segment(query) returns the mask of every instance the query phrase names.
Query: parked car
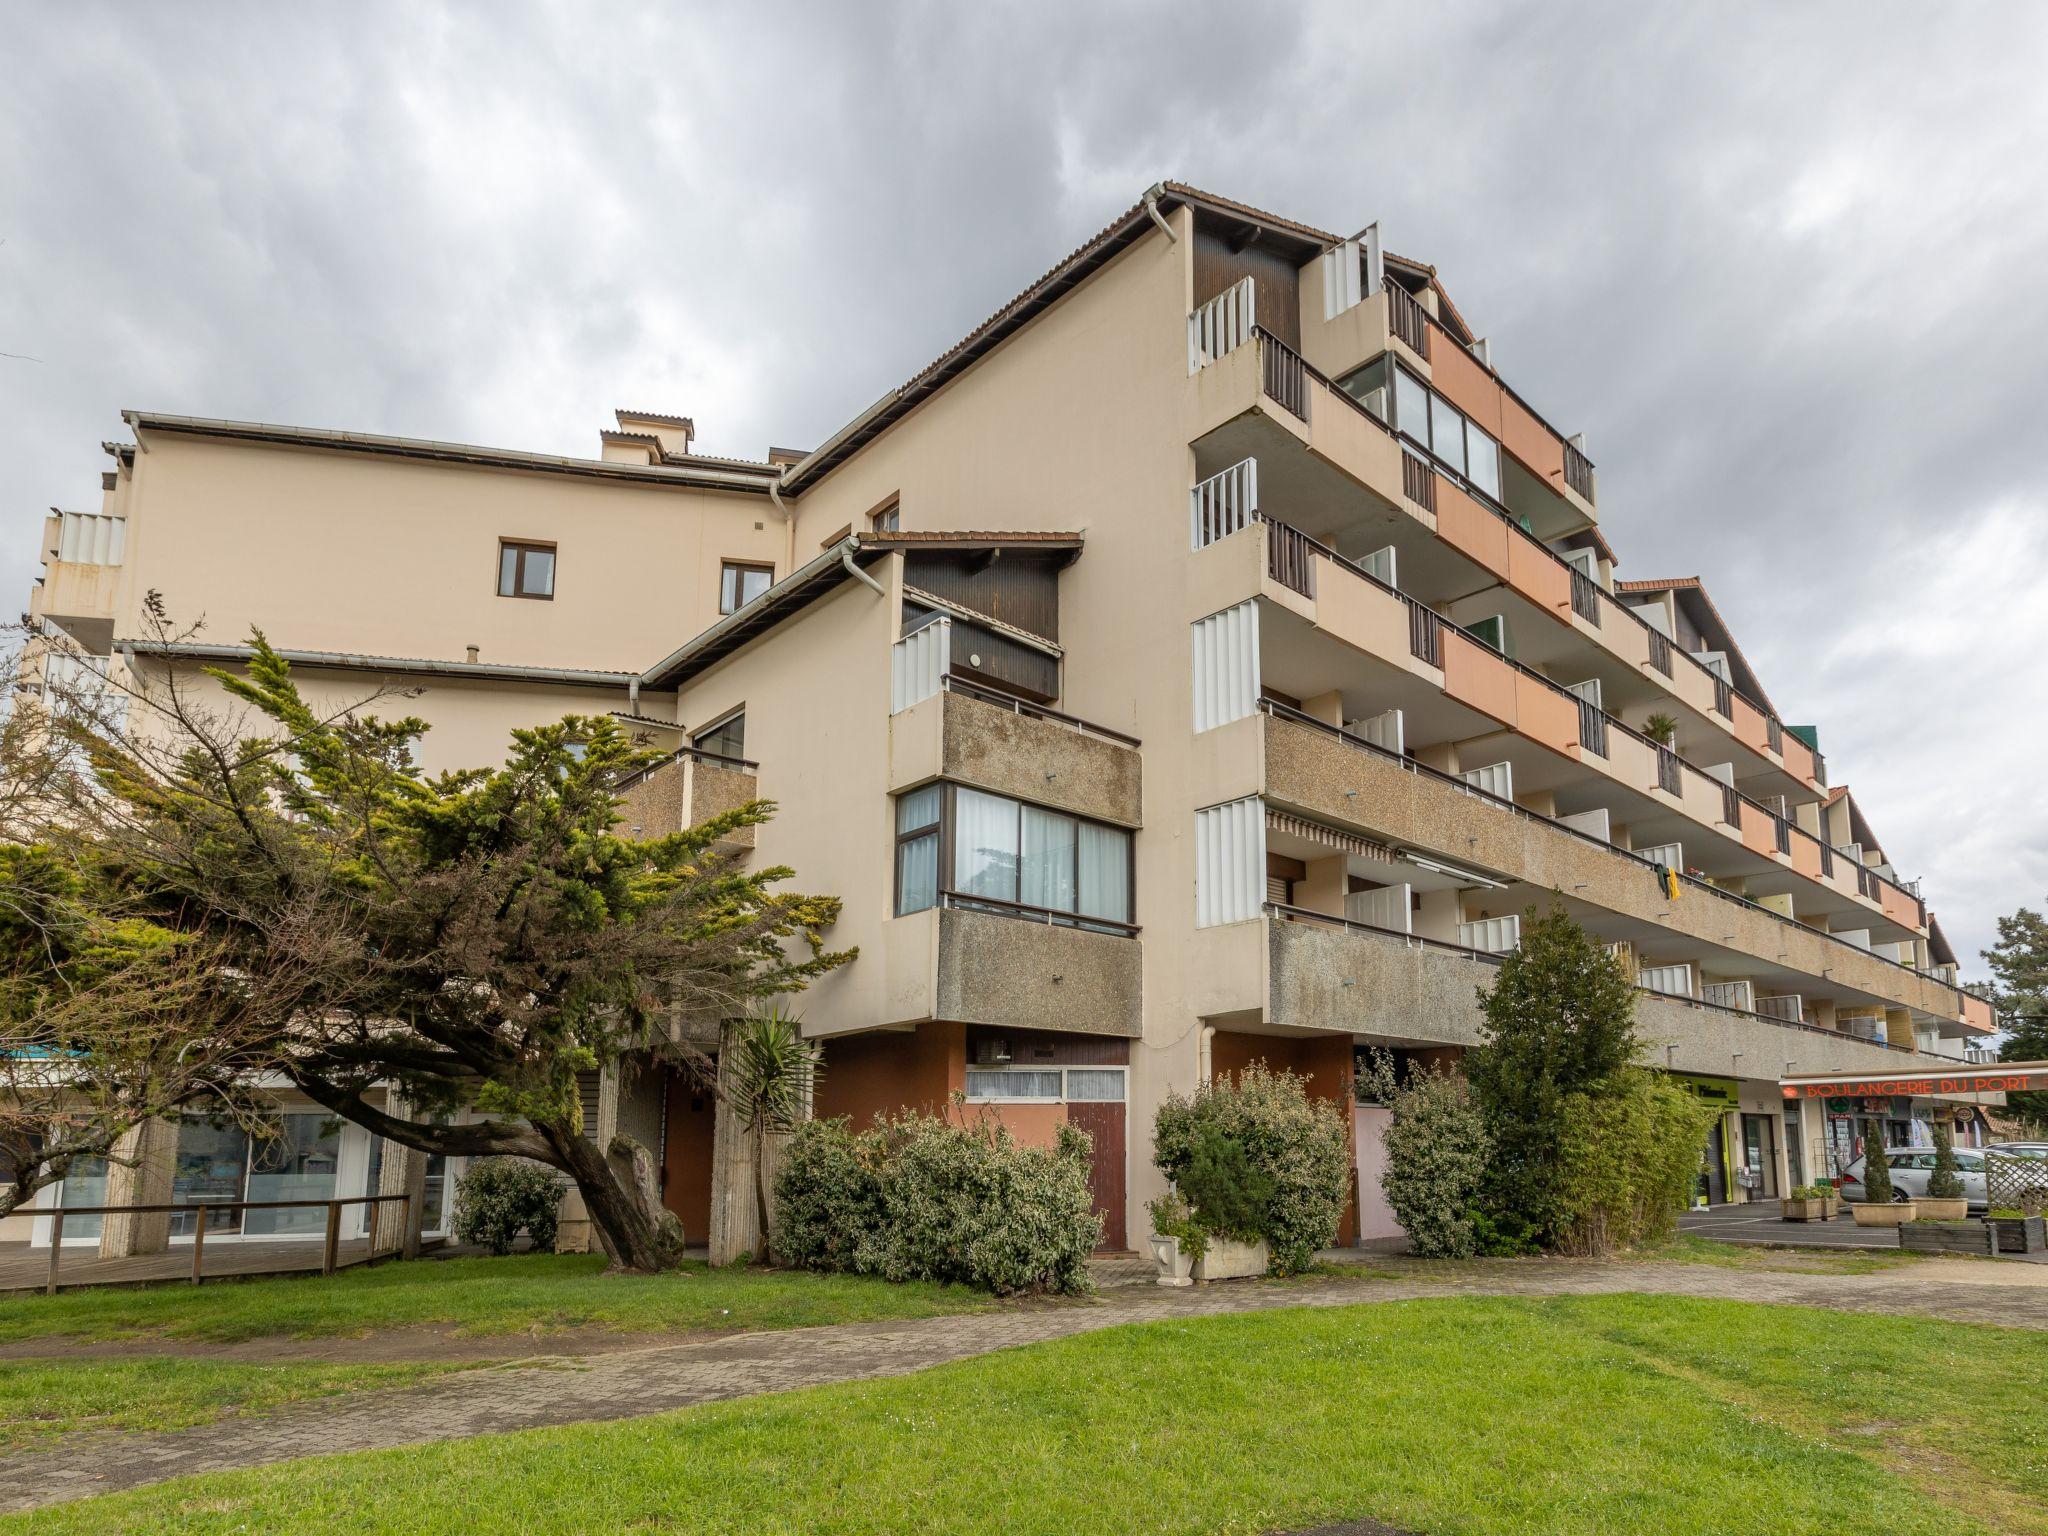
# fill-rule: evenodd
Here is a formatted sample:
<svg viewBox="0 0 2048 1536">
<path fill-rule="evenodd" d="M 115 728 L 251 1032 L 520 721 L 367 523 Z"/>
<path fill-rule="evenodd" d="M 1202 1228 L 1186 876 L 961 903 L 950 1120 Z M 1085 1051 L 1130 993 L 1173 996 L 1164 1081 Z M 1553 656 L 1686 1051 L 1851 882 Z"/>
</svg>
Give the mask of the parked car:
<svg viewBox="0 0 2048 1536">
<path fill-rule="evenodd" d="M 1902 1202 L 1926 1197 L 1929 1178 L 1933 1174 L 1936 1154 L 1932 1149 L 1893 1148 L 1886 1155 L 1893 1187 L 1893 1201 Z M 1988 1210 L 1988 1189 L 1983 1151 L 1958 1147 L 1954 1152 L 1964 1196 L 1971 1211 Z M 1838 1187 L 1843 1200 L 1860 1203 L 1866 1199 L 1862 1181 L 1864 1157 L 1860 1154 L 1846 1169 Z"/>
<path fill-rule="evenodd" d="M 2021 1181 L 2018 1188 L 2008 1188 L 2001 1198 L 2006 1201 L 2020 1202 L 2029 1194 L 2038 1193 L 2048 1200 L 2048 1142 L 2032 1142 L 2016 1141 L 1995 1144 L 1987 1150 L 2004 1158 L 2015 1159 L 2033 1166 L 2032 1177 Z"/>
</svg>

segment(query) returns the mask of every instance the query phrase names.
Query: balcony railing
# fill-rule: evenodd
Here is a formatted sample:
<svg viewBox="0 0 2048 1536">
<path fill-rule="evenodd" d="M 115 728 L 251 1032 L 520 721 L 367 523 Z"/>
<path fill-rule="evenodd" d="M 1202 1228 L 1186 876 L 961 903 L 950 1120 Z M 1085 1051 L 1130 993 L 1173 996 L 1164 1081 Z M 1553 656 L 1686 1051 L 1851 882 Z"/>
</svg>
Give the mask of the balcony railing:
<svg viewBox="0 0 2048 1536">
<path fill-rule="evenodd" d="M 1427 309 L 1404 288 L 1390 280 L 1387 284 L 1389 328 L 1393 335 L 1426 361 L 1430 358 L 1430 328 Z"/>
<path fill-rule="evenodd" d="M 757 773 L 759 766 L 757 761 L 715 753 L 690 745 L 685 745 L 670 752 L 659 761 L 635 772 L 620 780 L 614 789 L 622 791 L 641 782 L 674 763 L 688 760 L 745 773 Z"/>
<path fill-rule="evenodd" d="M 1672 648 L 1669 639 L 1658 630 L 1646 626 L 1648 633 L 1650 664 L 1668 678 L 1672 676 Z"/>
<path fill-rule="evenodd" d="M 1199 549 L 1240 530 L 1258 514 L 1257 460 L 1248 458 L 1198 483 L 1191 492 L 1191 549 Z"/>
<path fill-rule="evenodd" d="M 943 906 L 960 910 L 988 912 L 996 915 L 1035 922 L 1043 925 L 1106 933 L 1124 937 L 1135 937 L 1142 931 L 1137 924 L 1011 901 L 944 889 L 938 893 Z"/>
<path fill-rule="evenodd" d="M 1601 626 L 1601 612 L 1599 600 L 1600 589 L 1597 583 L 1583 572 L 1575 567 L 1571 571 L 1571 585 L 1572 607 L 1575 614 L 1597 628 Z"/>
<path fill-rule="evenodd" d="M 1675 796 L 1682 794 L 1682 771 L 1680 758 L 1666 746 L 1658 745 L 1657 750 L 1658 788 Z"/>
<path fill-rule="evenodd" d="M 1308 405 L 1306 383 L 1306 364 L 1299 354 L 1262 328 L 1258 333 L 1261 351 L 1262 385 L 1265 393 L 1301 421 L 1308 421 Z"/>
<path fill-rule="evenodd" d="M 1797 994 L 1780 994 L 1756 999 L 1754 1006 L 1757 1012 L 1789 1022 L 1803 1022 L 1803 998 Z"/>
<path fill-rule="evenodd" d="M 1433 466 L 1412 453 L 1404 451 L 1402 455 L 1404 496 L 1433 514 L 1437 509 L 1436 485 L 1437 477 Z"/>
<path fill-rule="evenodd" d="M 58 543 L 52 552 L 59 561 L 81 564 L 117 566 L 124 562 L 126 516 L 101 513 L 60 512 L 59 518 Z"/>
<path fill-rule="evenodd" d="M 1584 844 L 1604 850 L 1610 855 L 1640 867 L 1659 870 L 1668 867 L 1638 851 L 1617 848 L 1611 841 L 1477 787 L 1456 775 L 1432 768 L 1269 698 L 1261 698 L 1256 706 L 1261 712 L 1336 739 L 1353 749 L 1369 752 L 1407 772 L 1438 782 L 1534 823 L 1545 825 Z M 1895 968 L 1961 995 L 1962 990 L 1929 973 L 1807 924 L 1683 870 L 1673 870 L 1688 887 L 1767 918 L 1775 923 Z"/>
<path fill-rule="evenodd" d="M 1274 580 L 1310 599 L 1315 597 L 1314 542 L 1289 525 L 1270 519 L 1261 519 L 1266 524 L 1268 573 Z"/>
<path fill-rule="evenodd" d="M 948 672 L 939 681 L 944 691 L 970 697 L 1024 717 L 1042 720 L 1066 727 L 1079 733 L 1099 737 L 1127 747 L 1139 748 L 1143 745 L 1139 738 L 1047 707 L 1021 697 L 977 684 Z"/>
<path fill-rule="evenodd" d="M 1593 466 L 1583 452 L 1568 441 L 1562 444 L 1563 453 L 1564 477 L 1567 485 L 1575 492 L 1589 502 L 1593 500 L 1594 494 Z"/>
<path fill-rule="evenodd" d="M 1578 699 L 1578 737 L 1581 748 L 1604 758 L 1609 755 L 1607 731 L 1608 717 L 1603 714 L 1600 709 L 1584 699 Z"/>
</svg>

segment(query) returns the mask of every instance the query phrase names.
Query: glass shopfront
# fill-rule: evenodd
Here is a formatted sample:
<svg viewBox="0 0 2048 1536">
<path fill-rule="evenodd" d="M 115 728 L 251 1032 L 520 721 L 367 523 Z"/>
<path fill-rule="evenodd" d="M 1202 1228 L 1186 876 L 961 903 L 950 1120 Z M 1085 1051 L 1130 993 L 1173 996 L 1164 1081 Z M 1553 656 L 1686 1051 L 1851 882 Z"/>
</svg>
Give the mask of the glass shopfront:
<svg viewBox="0 0 2048 1536">
<path fill-rule="evenodd" d="M 187 1118 L 180 1125 L 174 1160 L 172 1202 L 183 1207 L 248 1201 L 328 1200 L 336 1197 L 341 1135 L 341 1122 L 321 1113 L 288 1113 L 279 1117 L 277 1135 L 252 1138 L 240 1125 Z M 315 1206 L 301 1209 L 251 1210 L 210 1210 L 205 1214 L 207 1235 L 317 1236 L 325 1232 L 325 1212 Z M 197 1211 L 180 1211 L 170 1218 L 173 1237 L 191 1237 L 197 1227 Z"/>
</svg>

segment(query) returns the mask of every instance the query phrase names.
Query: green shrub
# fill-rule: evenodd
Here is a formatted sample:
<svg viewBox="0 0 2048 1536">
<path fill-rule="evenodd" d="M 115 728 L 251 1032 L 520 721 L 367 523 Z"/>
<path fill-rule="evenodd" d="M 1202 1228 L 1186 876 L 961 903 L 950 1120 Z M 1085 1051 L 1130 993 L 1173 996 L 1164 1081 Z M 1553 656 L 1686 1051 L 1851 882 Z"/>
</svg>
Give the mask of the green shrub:
<svg viewBox="0 0 2048 1536">
<path fill-rule="evenodd" d="M 1039 1290 L 1074 1294 L 1088 1290 L 1086 1261 L 1101 1236 L 1089 1182 L 1091 1142 L 1084 1132 L 1063 1125 L 1054 1149 L 1020 1147 L 1008 1130 L 989 1118 L 964 1119 L 907 1114 L 855 1135 L 843 1120 L 805 1123 L 792 1136 L 778 1172 L 775 1250 L 780 1261 L 796 1266 L 877 1275 L 894 1281 L 919 1280 L 964 1283 L 1002 1295 Z"/>
<path fill-rule="evenodd" d="M 1951 1200 L 1964 1198 L 1964 1188 L 1960 1176 L 1959 1165 L 1954 1152 L 1952 1131 L 1947 1119 L 1938 1119 L 1934 1122 L 1933 1133 L 1935 1157 L 1934 1167 L 1928 1180 L 1928 1196 L 1933 1199 Z"/>
<path fill-rule="evenodd" d="M 1561 1104 L 1558 1176 L 1555 1185 L 1560 1222 L 1554 1245 L 1570 1253 L 1590 1255 L 1664 1236 L 1673 1230 L 1695 1187 L 1700 1147 L 1716 1111 L 1665 1078 L 1641 1068 L 1627 1066 L 1587 1091 L 1570 1095 Z"/>
<path fill-rule="evenodd" d="M 1255 1169 L 1264 1206 L 1255 1233 L 1270 1245 L 1270 1271 L 1285 1275 L 1306 1269 L 1318 1251 L 1334 1242 L 1351 1185 L 1351 1158 L 1344 1111 L 1330 1101 L 1309 1097 L 1303 1078 L 1254 1063 L 1236 1080 L 1199 1086 L 1191 1096 L 1169 1095 L 1155 1121 L 1155 1163 L 1193 1203 L 1183 1179 L 1194 1170 L 1198 1150 L 1225 1138 L 1241 1146 L 1249 1171 Z"/>
<path fill-rule="evenodd" d="M 1413 1071 L 1406 1086 L 1381 1093 L 1392 1113 L 1383 1140 L 1387 1160 L 1382 1189 L 1415 1254 L 1424 1257 L 1466 1258 L 1479 1250 L 1476 1203 L 1485 1179 L 1491 1154 L 1491 1141 L 1467 1083 L 1440 1070 Z"/>
<path fill-rule="evenodd" d="M 1165 1194 L 1146 1203 L 1155 1234 L 1178 1239 L 1183 1253 L 1193 1262 L 1198 1262 L 1206 1255 L 1209 1233 L 1196 1219 L 1190 1206 L 1178 1193 L 1170 1191 Z"/>
<path fill-rule="evenodd" d="M 557 1238 L 559 1210 L 565 1186 L 555 1171 L 524 1159 L 488 1156 L 475 1162 L 458 1181 L 453 1214 L 453 1231 L 461 1241 L 486 1247 L 494 1255 L 510 1254 L 519 1231 L 528 1232 L 534 1252 L 553 1253 Z"/>
<path fill-rule="evenodd" d="M 1187 1164 L 1175 1182 L 1190 1208 L 1190 1219 L 1205 1232 L 1246 1244 L 1261 1238 L 1277 1187 L 1271 1173 L 1253 1164 L 1242 1142 L 1211 1125 L 1197 1131 Z"/>
<path fill-rule="evenodd" d="M 1865 1151 L 1863 1185 L 1865 1203 L 1889 1203 L 1893 1198 L 1893 1191 L 1881 1122 L 1872 1120 L 1865 1123 L 1864 1147 Z"/>
</svg>

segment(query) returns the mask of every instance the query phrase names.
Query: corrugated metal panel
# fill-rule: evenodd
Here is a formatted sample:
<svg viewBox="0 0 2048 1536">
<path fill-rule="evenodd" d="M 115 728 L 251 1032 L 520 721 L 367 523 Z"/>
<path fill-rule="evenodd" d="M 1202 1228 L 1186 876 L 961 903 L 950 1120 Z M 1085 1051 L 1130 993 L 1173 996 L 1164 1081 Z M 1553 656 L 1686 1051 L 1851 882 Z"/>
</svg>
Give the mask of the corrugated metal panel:
<svg viewBox="0 0 2048 1536">
<path fill-rule="evenodd" d="M 1458 925 L 1458 942 L 1470 949 L 1494 953 L 1505 953 L 1516 948 L 1519 943 L 1520 915 L 1509 916 L 1462 923 Z"/>
<path fill-rule="evenodd" d="M 1199 733 L 1250 715 L 1256 710 L 1260 689 L 1258 612 L 1255 600 L 1240 604 L 1192 624 L 1193 684 L 1193 727 Z"/>
<path fill-rule="evenodd" d="M 1692 966 L 1687 964 L 1664 966 L 1644 966 L 1638 972 L 1637 985 L 1643 989 L 1664 994 L 1690 997 L 1696 995 Z"/>
<path fill-rule="evenodd" d="M 1345 900 L 1345 914 L 1348 920 L 1405 934 L 1412 933 L 1412 888 L 1406 883 L 1360 892 L 1349 893 Z"/>
<path fill-rule="evenodd" d="M 1684 861 L 1682 843 L 1675 842 L 1633 850 L 1643 859 L 1671 870 L 1684 872 Z"/>
<path fill-rule="evenodd" d="M 1462 772 L 1458 775 L 1463 781 L 1484 792 L 1506 800 L 1513 800 L 1511 763 L 1504 761 Z"/>
<path fill-rule="evenodd" d="M 1259 915 L 1266 886 L 1265 820 L 1263 803 L 1254 796 L 1196 812 L 1197 875 L 1197 927 L 1208 927 L 1246 920 Z"/>
<path fill-rule="evenodd" d="M 1321 256 L 1326 319 L 1333 318 L 1360 303 L 1363 297 L 1363 264 L 1358 238 L 1354 238 L 1340 242 Z"/>
<path fill-rule="evenodd" d="M 939 619 L 894 642 L 891 659 L 892 713 L 899 712 L 937 693 L 950 662 L 951 620 Z"/>
<path fill-rule="evenodd" d="M 125 550 L 125 517 L 106 514 L 63 512 L 61 516 L 57 556 L 62 562 L 111 566 L 122 564 Z"/>
</svg>

